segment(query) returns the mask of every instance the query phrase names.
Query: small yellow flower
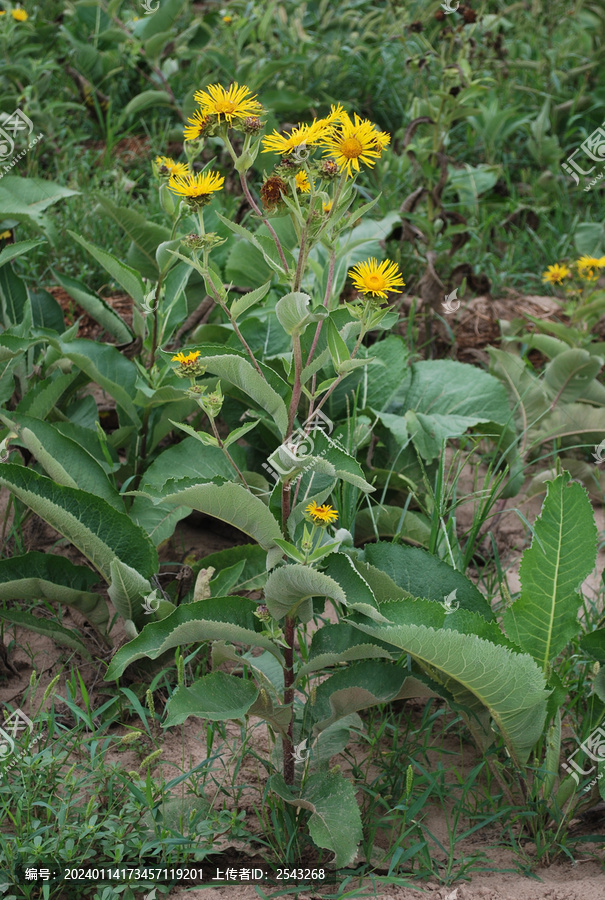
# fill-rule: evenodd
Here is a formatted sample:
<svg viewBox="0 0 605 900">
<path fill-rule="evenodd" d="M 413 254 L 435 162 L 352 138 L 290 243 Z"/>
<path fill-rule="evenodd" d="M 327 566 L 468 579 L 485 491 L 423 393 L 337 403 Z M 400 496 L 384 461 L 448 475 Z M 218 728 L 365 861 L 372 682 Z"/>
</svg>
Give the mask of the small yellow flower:
<svg viewBox="0 0 605 900">
<path fill-rule="evenodd" d="M 155 161 L 159 169 L 166 168 L 170 176 L 182 176 L 190 174 L 188 164 L 184 163 L 175 163 L 173 159 L 168 157 L 158 156 Z"/>
<path fill-rule="evenodd" d="M 0 16 L 7 14 L 5 10 L 0 10 Z"/>
<path fill-rule="evenodd" d="M 26 11 L 21 8 L 16 8 L 18 9 L 11 10 L 11 14 L 14 20 L 20 22 L 24 22 L 28 20 L 28 15 Z"/>
<path fill-rule="evenodd" d="M 6 230 L 1 233 L 0 234 L 0 240 L 5 239 L 10 239 L 11 235 L 11 231 L 10 230 Z"/>
<path fill-rule="evenodd" d="M 231 16 L 227 15 L 226 15 L 222 17 L 222 21 L 227 24 L 230 24 L 233 20 Z"/>
<path fill-rule="evenodd" d="M 579 277 L 588 281 L 596 280 L 599 276 L 599 270 L 605 267 L 605 257 L 597 258 L 586 255 L 577 260 L 576 265 Z"/>
<path fill-rule="evenodd" d="M 210 120 L 209 116 L 205 115 L 197 109 L 192 116 L 186 120 L 190 123 L 184 128 L 184 134 L 185 140 L 194 140 L 205 135 L 206 130 L 210 124 Z"/>
<path fill-rule="evenodd" d="M 386 260 L 378 264 L 375 258 L 370 259 L 353 267 L 349 273 L 357 290 L 364 294 L 371 294 L 387 300 L 387 291 L 395 291 L 399 288 L 405 286 L 397 265 L 393 262 Z"/>
<path fill-rule="evenodd" d="M 555 264 L 547 267 L 547 270 L 543 273 L 542 278 L 543 282 L 553 284 L 561 284 L 563 280 L 571 275 L 571 270 L 564 264 Z"/>
<path fill-rule="evenodd" d="M 332 201 L 330 201 L 326 203 L 322 203 L 322 207 L 324 212 L 326 214 L 330 212 L 332 208 Z"/>
<path fill-rule="evenodd" d="M 335 158 L 341 171 L 346 171 L 349 177 L 360 171 L 360 162 L 370 167 L 375 166 L 375 160 L 381 156 L 383 150 L 386 145 L 385 141 L 389 136 L 382 132 L 378 132 L 369 120 L 363 120 L 355 113 L 353 122 L 347 113 L 342 112 L 338 130 L 321 144 L 325 147 L 325 155 Z"/>
<path fill-rule="evenodd" d="M 306 193 L 310 192 L 310 185 L 309 180 L 307 174 L 304 170 L 300 170 L 300 171 L 296 173 L 295 178 L 297 189 L 299 191 L 302 193 Z"/>
<path fill-rule="evenodd" d="M 194 100 L 200 104 L 202 111 L 205 115 L 217 115 L 219 123 L 222 115 L 231 127 L 234 119 L 241 119 L 251 116 L 255 116 L 263 111 L 262 105 L 252 96 L 247 96 L 251 93 L 246 85 L 239 86 L 236 81 L 228 90 L 217 84 L 208 86 L 206 91 L 197 91 L 194 95 Z"/>
<path fill-rule="evenodd" d="M 315 524 L 331 524 L 338 519 L 338 512 L 329 505 L 326 504 L 319 506 L 313 501 L 306 507 L 305 511 L 310 517 Z"/>
<path fill-rule="evenodd" d="M 222 189 L 224 182 L 224 177 L 215 172 L 207 172 L 194 174 L 190 173 L 183 175 L 171 175 L 168 186 L 172 192 L 189 200 L 208 202 L 212 193 Z"/>
<path fill-rule="evenodd" d="M 200 355 L 200 351 L 191 351 L 186 355 L 180 350 L 176 355 L 172 357 L 172 361 L 176 361 L 183 365 L 187 365 L 195 362 Z"/>
</svg>

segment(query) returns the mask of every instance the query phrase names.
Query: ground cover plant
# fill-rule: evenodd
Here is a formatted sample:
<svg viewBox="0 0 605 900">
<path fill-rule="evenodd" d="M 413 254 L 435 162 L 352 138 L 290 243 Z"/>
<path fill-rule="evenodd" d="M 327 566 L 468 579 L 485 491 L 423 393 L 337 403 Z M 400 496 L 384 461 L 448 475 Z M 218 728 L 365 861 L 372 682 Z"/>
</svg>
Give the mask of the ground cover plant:
<svg viewBox="0 0 605 900">
<path fill-rule="evenodd" d="M 605 760 L 605 633 L 600 572 L 605 391 L 602 378 L 605 249 L 599 211 L 603 13 L 595 3 L 532 9 L 352 3 L 193 5 L 167 0 L 154 9 L 87 2 L 3 11 L 0 38 L 9 47 L 0 150 L 10 162 L 27 133 L 37 140 L 0 179 L 0 482 L 5 500 L 0 565 L 4 723 L 0 748 L 2 891 L 6 898 L 179 896 L 169 876 L 156 885 L 117 877 L 96 884 L 25 878 L 25 866 L 244 864 L 246 858 L 305 870 L 312 896 L 367 896 L 432 879 L 448 887 L 499 867 L 473 838 L 494 833 L 518 872 L 588 855 L 601 867 Z M 513 550 L 500 526 L 514 518 L 521 528 Z M 269 888 L 237 885 L 242 897 L 268 895 Z M 495 294 L 514 285 L 506 315 Z M 209 530 L 192 549 L 190 523 Z"/>
</svg>

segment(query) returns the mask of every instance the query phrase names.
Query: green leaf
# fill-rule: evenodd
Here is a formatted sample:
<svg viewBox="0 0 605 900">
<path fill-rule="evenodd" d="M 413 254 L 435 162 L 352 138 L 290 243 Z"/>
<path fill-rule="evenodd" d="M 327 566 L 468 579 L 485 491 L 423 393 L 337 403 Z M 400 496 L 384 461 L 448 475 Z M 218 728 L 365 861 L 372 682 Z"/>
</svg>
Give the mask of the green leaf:
<svg viewBox="0 0 605 900">
<path fill-rule="evenodd" d="M 318 685 L 312 711 L 315 722 L 314 731 L 320 731 L 328 727 L 341 718 L 363 709 L 392 701 L 399 695 L 408 675 L 407 670 L 396 665 L 391 661 L 368 659 L 339 670 Z"/>
<path fill-rule="evenodd" d="M 179 685 L 167 703 L 164 728 L 182 724 L 190 716 L 215 721 L 223 721 L 231 719 L 243 719 L 258 698 L 259 692 L 253 682 L 220 672 L 214 672 L 196 681 L 190 686 Z"/>
<path fill-rule="evenodd" d="M 487 600 L 470 580 L 466 576 L 454 569 L 446 562 L 419 548 L 381 542 L 366 545 L 363 558 L 377 568 L 387 573 L 394 582 L 414 597 L 423 598 L 441 603 L 452 591 L 456 589 L 456 602 L 460 607 L 477 613 L 489 621 L 495 621 L 495 617 Z M 380 602 L 388 598 L 378 597 Z"/>
<path fill-rule="evenodd" d="M 384 625 L 352 623 L 363 632 L 398 647 L 411 655 L 432 678 L 446 687 L 463 704 L 467 694 L 476 700 L 489 712 L 499 729 L 513 759 L 519 765 L 526 761 L 534 745 L 541 735 L 546 713 L 546 700 L 549 695 L 543 673 L 529 655 L 516 653 L 503 646 L 494 644 L 475 635 L 415 624 Z M 396 603 L 382 606 L 382 611 L 388 614 L 398 612 L 403 618 L 410 601 L 403 600 Z M 424 606 L 431 613 L 433 604 L 429 603 Z"/>
<path fill-rule="evenodd" d="M 583 636 L 580 640 L 580 647 L 587 653 L 595 659 L 602 665 L 605 664 L 605 628 L 600 628 Z"/>
<path fill-rule="evenodd" d="M 241 597 L 218 597 L 185 604 L 178 607 L 163 620 L 146 625 L 137 637 L 119 649 L 111 661 L 105 680 L 114 680 L 122 675 L 127 666 L 139 659 L 146 657 L 156 659 L 168 650 L 178 646 L 205 641 L 220 640 L 240 643 L 265 649 L 272 654 L 283 664 L 282 653 L 271 640 L 260 633 L 260 624 L 253 614 L 257 607 L 256 603 Z"/>
<path fill-rule="evenodd" d="M 108 589 L 108 595 L 115 609 L 124 620 L 131 620 L 137 625 L 146 621 L 145 614 L 142 604 L 143 598 L 150 594 L 152 590 L 150 582 L 134 569 L 118 558 L 113 558 L 110 564 L 110 572 L 111 582 Z"/>
<path fill-rule="evenodd" d="M 261 301 L 267 294 L 271 285 L 270 280 L 258 288 L 241 296 L 234 301 L 230 307 L 230 311 L 234 321 L 246 311 Z"/>
<path fill-rule="evenodd" d="M 569 349 L 560 353 L 546 366 L 543 383 L 553 403 L 571 403 L 581 398 L 592 380 L 597 376 L 601 369 L 603 362 L 601 358 L 592 356 L 586 350 L 578 349 Z"/>
<path fill-rule="evenodd" d="M 357 632 L 354 626 L 347 624 L 342 623 L 321 626 L 313 635 L 307 662 L 297 672 L 297 682 L 310 674 L 344 662 L 359 660 L 384 658 L 391 659 L 391 652 L 385 648 L 369 642 Z"/>
<path fill-rule="evenodd" d="M 564 473 L 549 483 L 541 514 L 535 523 L 532 545 L 523 554 L 520 567 L 521 595 L 503 614 L 503 624 L 510 638 L 524 651 L 532 655 L 543 669 L 556 657 L 579 631 L 578 611 L 582 599 L 577 590 L 595 566 L 596 556 L 597 532 L 592 509 L 586 490 L 579 483 L 570 483 L 570 473 Z"/>
<path fill-rule="evenodd" d="M 124 513 L 124 504 L 116 489 L 110 483 L 104 470 L 97 460 L 75 441 L 64 435 L 51 424 L 40 419 L 16 413 L 5 416 L 0 413 L 0 418 L 8 427 L 13 428 L 19 436 L 19 440 L 36 458 L 53 480 L 68 487 L 79 488 L 103 498 L 116 510 Z"/>
<path fill-rule="evenodd" d="M 266 550 L 275 546 L 275 538 L 282 537 L 278 523 L 262 500 L 252 494 L 239 484 L 231 482 L 218 485 L 209 483 L 190 486 L 165 496 L 161 502 L 172 504 L 184 505 L 226 522 L 253 538 Z"/>
<path fill-rule="evenodd" d="M 132 522 L 129 516 L 112 508 L 105 500 L 84 491 L 59 485 L 47 478 L 19 465 L 7 463 L 0 466 L 0 483 L 10 489 L 15 495 L 62 535 L 70 540 L 92 563 L 106 581 L 110 582 L 110 563 L 113 558 L 125 559 L 143 575 L 149 577 L 157 570 L 158 562 L 157 553 L 144 531 Z"/>
<path fill-rule="evenodd" d="M 278 320 L 288 335 L 301 335 L 309 324 L 327 316 L 327 311 L 321 306 L 313 313 L 310 308 L 311 297 L 305 293 L 299 291 L 286 294 L 276 303 L 275 312 Z"/>
<path fill-rule="evenodd" d="M 36 383 L 36 391 L 31 390 L 26 393 L 18 405 L 16 411 L 20 414 L 25 414 L 35 418 L 44 419 L 55 407 L 59 407 L 59 401 L 79 376 L 79 371 L 63 374 L 56 372 L 50 377 Z"/>
<path fill-rule="evenodd" d="M 39 617 L 25 611 L 12 608 L 7 610 L 0 609 L 0 618 L 13 624 L 33 632 L 50 638 L 55 642 L 76 651 L 86 659 L 91 660 L 91 656 L 85 645 L 73 630 L 66 628 L 55 621 Z"/>
<path fill-rule="evenodd" d="M 138 113 L 149 108 L 156 108 L 160 106 L 173 106 L 173 98 L 166 91 L 160 90 L 148 90 L 134 96 L 125 107 L 122 113 L 124 117 Z"/>
<path fill-rule="evenodd" d="M 309 599 L 314 596 L 322 596 L 329 597 L 342 603 L 346 603 L 346 595 L 337 582 L 328 576 L 309 567 L 298 564 L 291 564 L 277 569 L 268 577 L 265 587 L 265 601 L 271 615 L 276 619 L 280 619 L 287 615 L 291 616 L 297 613 L 302 622 L 309 622 L 312 616 L 312 605 Z"/>
<path fill-rule="evenodd" d="M 32 323 L 34 328 L 53 330 L 60 334 L 64 333 L 66 329 L 63 313 L 60 305 L 51 293 L 45 290 L 39 290 L 35 291 L 30 291 L 30 298 L 32 317 Z"/>
<path fill-rule="evenodd" d="M 60 200 L 79 194 L 79 192 L 62 186 L 43 178 L 23 178 L 19 176 L 6 175 L 1 179 L 0 190 L 0 219 L 13 219 L 30 223 L 46 232 L 50 240 L 55 244 L 58 240 L 59 236 L 52 221 L 43 214 L 44 210 Z"/>
<path fill-rule="evenodd" d="M 208 372 L 234 385 L 240 389 L 273 418 L 279 429 L 281 437 L 285 436 L 288 423 L 288 415 L 286 406 L 282 398 L 278 394 L 256 370 L 248 360 L 236 355 L 226 354 L 213 356 L 203 353 L 200 360 L 207 368 Z"/>
<path fill-rule="evenodd" d="M 23 321 L 28 297 L 27 289 L 23 280 L 15 273 L 10 265 L 6 265 L 0 268 L 0 303 L 4 327 L 8 328 Z"/>
<path fill-rule="evenodd" d="M 2 266 L 13 259 L 19 256 L 27 253 L 32 249 L 47 241 L 42 240 L 31 240 L 27 241 L 19 241 L 4 247 L 0 252 L 0 266 Z"/>
<path fill-rule="evenodd" d="M 90 379 L 98 384 L 112 396 L 138 429 L 142 426 L 132 398 L 135 393 L 135 386 L 138 375 L 137 370 L 133 363 L 112 346 L 83 339 L 68 341 L 57 339 L 50 339 L 51 345 L 57 349 L 67 358 L 72 360 Z"/>
<path fill-rule="evenodd" d="M 295 797 L 281 775 L 271 775 L 267 786 L 291 805 L 309 810 L 312 814 L 308 824 L 310 835 L 317 846 L 329 850 L 335 854 L 332 865 L 339 868 L 351 865 L 355 859 L 358 845 L 363 835 L 361 818 L 355 797 L 355 787 L 339 772 L 320 772 L 312 775 L 306 780 L 300 797 Z"/>
<path fill-rule="evenodd" d="M 143 302 L 145 295 L 145 290 L 142 279 L 137 271 L 123 263 L 112 254 L 95 246 L 74 232 L 68 230 L 68 234 L 88 252 L 132 298 L 139 306 Z"/>
<path fill-rule="evenodd" d="M 67 276 L 61 274 L 51 268 L 52 273 L 55 279 L 78 304 L 97 322 L 108 332 L 115 337 L 118 342 L 125 343 L 133 340 L 133 334 L 131 330 L 119 315 L 114 311 L 112 307 L 101 298 L 87 289 L 85 285 Z"/>
<path fill-rule="evenodd" d="M 105 195 L 95 195 L 100 211 L 121 228 L 131 241 L 126 260 L 129 266 L 136 270 L 144 277 L 156 280 L 158 276 L 158 266 L 156 258 L 156 252 L 159 245 L 171 238 L 171 230 L 165 226 L 150 221 L 146 215 L 132 208 L 116 206 Z"/>
<path fill-rule="evenodd" d="M 388 505 L 383 506 L 360 510 L 355 519 L 355 538 L 357 543 L 363 543 L 385 537 L 401 539 L 427 547 L 430 541 L 431 529 L 430 524 L 424 515 Z"/>
<path fill-rule="evenodd" d="M 36 551 L 32 551 L 21 556 L 0 560 L 0 600 L 46 600 L 63 603 L 76 609 L 92 623 L 103 630 L 109 619 L 108 605 L 101 595 L 92 592 L 88 589 L 99 581 L 94 572 L 83 566 L 76 566 L 64 557 Z"/>
</svg>

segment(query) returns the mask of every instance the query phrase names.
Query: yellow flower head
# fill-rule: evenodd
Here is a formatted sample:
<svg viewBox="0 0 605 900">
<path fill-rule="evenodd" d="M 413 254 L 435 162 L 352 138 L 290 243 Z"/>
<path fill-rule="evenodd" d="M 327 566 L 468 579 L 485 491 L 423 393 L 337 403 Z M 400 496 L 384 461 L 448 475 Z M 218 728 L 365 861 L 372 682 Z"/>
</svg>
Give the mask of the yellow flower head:
<svg viewBox="0 0 605 900">
<path fill-rule="evenodd" d="M 305 511 L 312 520 L 314 524 L 326 525 L 331 524 L 338 519 L 338 512 L 329 505 L 326 504 L 319 506 L 313 501 L 306 507 Z"/>
<path fill-rule="evenodd" d="M 397 265 L 393 262 L 386 260 L 378 264 L 375 258 L 370 259 L 353 267 L 349 273 L 357 290 L 364 294 L 369 294 L 387 299 L 387 291 L 395 291 L 399 288 L 405 286 Z"/>
<path fill-rule="evenodd" d="M 322 207 L 324 212 L 326 214 L 330 212 L 332 208 L 332 201 L 330 201 L 326 203 L 322 203 Z"/>
<path fill-rule="evenodd" d="M 0 16 L 7 14 L 5 10 L 0 10 Z"/>
<path fill-rule="evenodd" d="M 184 127 L 184 136 L 185 140 L 195 140 L 205 135 L 207 131 L 208 127 L 211 123 L 209 116 L 204 114 L 197 109 L 193 114 L 194 115 L 186 120 L 190 123 Z"/>
<path fill-rule="evenodd" d="M 194 174 L 190 173 L 183 175 L 171 175 L 168 185 L 169 189 L 174 193 L 187 199 L 198 200 L 209 200 L 212 193 L 222 189 L 224 182 L 224 177 L 215 172 L 206 172 Z"/>
<path fill-rule="evenodd" d="M 20 22 L 24 22 L 28 20 L 28 15 L 26 11 L 22 8 L 19 8 L 11 10 L 11 14 L 14 20 Z"/>
<path fill-rule="evenodd" d="M 172 357 L 172 361 L 176 361 L 183 365 L 187 365 L 195 362 L 200 355 L 200 351 L 191 351 L 186 355 L 180 350 L 176 355 Z"/>
<path fill-rule="evenodd" d="M 596 280 L 599 276 L 599 270 L 605 267 L 605 257 L 597 258 L 586 255 L 577 260 L 576 265 L 579 277 L 588 281 Z"/>
<path fill-rule="evenodd" d="M 0 233 L 0 240 L 5 239 L 10 239 L 11 237 L 11 232 L 10 230 L 6 230 Z"/>
<path fill-rule="evenodd" d="M 232 21 L 232 17 L 228 15 L 226 15 L 222 17 L 222 21 L 227 24 L 230 24 Z"/>
<path fill-rule="evenodd" d="M 375 160 L 381 156 L 382 151 L 386 145 L 385 141 L 389 136 L 382 132 L 377 131 L 369 120 L 363 120 L 355 113 L 353 122 L 347 113 L 342 113 L 339 126 L 329 138 L 321 142 L 325 149 L 325 155 L 335 158 L 341 171 L 346 171 L 348 176 L 352 177 L 355 173 L 360 171 L 360 162 L 370 167 L 375 165 Z"/>
<path fill-rule="evenodd" d="M 327 140 L 333 132 L 333 125 L 329 122 L 330 117 L 320 120 L 314 120 L 310 125 L 297 125 L 288 136 L 280 134 L 276 131 L 262 139 L 263 153 L 272 152 L 283 156 L 289 154 L 300 146 L 309 147 L 318 146 L 322 141 Z M 334 110 L 331 116 L 338 113 Z"/>
<path fill-rule="evenodd" d="M 542 278 L 543 282 L 553 284 L 561 284 L 563 280 L 571 275 L 571 270 L 565 265 L 555 264 L 547 267 L 547 270 L 543 273 Z"/>
<path fill-rule="evenodd" d="M 190 174 L 188 165 L 185 163 L 175 163 L 173 159 L 162 156 L 157 156 L 155 162 L 159 169 L 165 168 L 170 176 L 182 176 Z"/>
<path fill-rule="evenodd" d="M 256 116 L 263 111 L 262 105 L 252 96 L 247 96 L 251 93 L 247 86 L 234 83 L 228 90 L 217 84 L 208 86 L 207 91 L 197 91 L 194 95 L 194 99 L 200 104 L 203 115 L 216 115 L 220 123 L 222 115 L 231 127 L 234 119 L 241 119 L 251 116 Z"/>
<path fill-rule="evenodd" d="M 300 171 L 296 173 L 295 178 L 297 189 L 299 191 L 302 193 L 306 193 L 310 192 L 310 185 L 309 180 L 307 174 L 304 170 L 300 170 Z"/>
</svg>

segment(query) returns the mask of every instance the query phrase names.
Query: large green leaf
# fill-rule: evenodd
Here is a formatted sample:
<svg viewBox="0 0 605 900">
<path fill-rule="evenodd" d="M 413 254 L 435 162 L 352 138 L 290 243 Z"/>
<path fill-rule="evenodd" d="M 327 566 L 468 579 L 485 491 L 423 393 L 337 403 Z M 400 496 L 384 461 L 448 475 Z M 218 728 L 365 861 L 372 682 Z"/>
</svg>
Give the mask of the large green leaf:
<svg viewBox="0 0 605 900">
<path fill-rule="evenodd" d="M 423 605 L 415 607 L 407 599 L 390 604 L 383 604 L 380 609 L 387 615 L 396 616 L 400 623 L 395 625 L 381 625 L 357 622 L 353 624 L 363 632 L 398 647 L 411 655 L 435 681 L 442 683 L 463 706 L 468 695 L 488 711 L 498 727 L 513 759 L 519 764 L 525 762 L 541 733 L 546 714 L 546 700 L 549 695 L 543 673 L 529 655 L 516 653 L 506 647 L 471 634 L 414 623 L 403 624 L 408 609 L 415 618 L 425 610 L 429 620 L 442 608 L 427 601 Z"/>
<path fill-rule="evenodd" d="M 13 259 L 28 252 L 46 241 L 42 240 L 29 240 L 27 241 L 18 241 L 12 244 L 5 246 L 0 252 L 0 266 L 2 266 Z"/>
<path fill-rule="evenodd" d="M 300 564 L 292 564 L 277 569 L 268 577 L 265 587 L 265 601 L 269 611 L 274 618 L 280 619 L 287 615 L 292 616 L 297 613 L 302 622 L 307 622 L 311 619 L 313 610 L 310 600 L 313 596 L 322 596 L 329 597 L 342 603 L 346 603 L 346 594 L 335 580 L 316 570 Z"/>
<path fill-rule="evenodd" d="M 98 582 L 98 577 L 93 571 L 83 566 L 76 566 L 64 557 L 35 551 L 0 561 L 0 600 L 48 600 L 72 606 L 99 628 L 103 628 L 110 619 L 106 601 L 101 595 L 92 592 L 88 589 Z"/>
<path fill-rule="evenodd" d="M 86 647 L 75 631 L 66 628 L 55 621 L 36 616 L 28 612 L 12 608 L 7 610 L 0 610 L 0 619 L 23 628 L 50 638 L 57 643 L 76 651 L 85 658 L 90 660 L 91 656 Z"/>
<path fill-rule="evenodd" d="M 158 562 L 157 551 L 143 530 L 132 522 L 129 516 L 112 508 L 105 500 L 85 491 L 56 484 L 50 479 L 22 466 L 7 463 L 0 467 L 0 483 L 10 489 L 15 495 L 61 534 L 72 542 L 95 566 L 106 581 L 110 582 L 110 562 L 115 557 L 125 560 L 145 577 L 149 577 L 157 570 Z"/>
<path fill-rule="evenodd" d="M 244 718 L 257 699 L 260 692 L 254 683 L 222 672 L 214 672 L 196 681 L 190 686 L 179 685 L 170 698 L 166 707 L 166 717 L 164 728 L 182 724 L 190 715 L 212 721 L 221 721 Z"/>
<path fill-rule="evenodd" d="M 111 345 L 80 339 L 65 341 L 58 339 L 50 339 L 50 343 L 66 357 L 71 360 L 94 381 L 110 394 L 138 428 L 142 424 L 132 399 L 135 393 L 135 386 L 138 375 L 135 365 Z"/>
<path fill-rule="evenodd" d="M 87 251 L 138 304 L 142 304 L 145 296 L 145 290 L 143 282 L 138 272 L 133 268 L 125 264 L 112 254 L 92 244 L 73 231 L 68 230 L 68 234 Z"/>
<path fill-rule="evenodd" d="M 133 340 L 133 334 L 130 328 L 108 303 L 88 289 L 82 284 L 76 280 L 51 269 L 55 279 L 80 306 L 97 322 L 120 342 L 125 343 Z"/>
<path fill-rule="evenodd" d="M 190 486 L 166 495 L 161 502 L 174 505 L 185 506 L 226 522 L 253 538 L 266 550 L 276 546 L 275 539 L 284 537 L 276 520 L 262 500 L 253 495 L 240 484 L 228 482 L 221 485 L 206 483 Z"/>
<path fill-rule="evenodd" d="M 251 646 L 256 646 L 267 650 L 283 663 L 282 653 L 271 640 L 260 634 L 261 626 L 258 619 L 252 613 L 258 608 L 255 602 L 239 597 L 222 597 L 207 599 L 179 606 L 163 620 L 146 625 L 136 638 L 118 650 L 111 662 L 105 678 L 111 680 L 117 679 L 132 662 L 145 657 L 156 659 L 164 652 L 177 646 L 203 641 L 215 640 L 236 642 Z"/>
<path fill-rule="evenodd" d="M 75 441 L 64 435 L 51 424 L 40 419 L 11 412 L 9 416 L 0 414 L 0 419 L 10 427 L 16 429 L 20 441 L 36 458 L 51 478 L 60 484 L 84 490 L 103 498 L 115 509 L 124 513 L 124 504 L 116 489 L 110 483 L 104 470 L 97 460 Z"/>
<path fill-rule="evenodd" d="M 336 867 L 345 867 L 353 864 L 363 833 L 360 813 L 355 797 L 355 787 L 339 772 L 318 772 L 306 779 L 300 797 L 296 797 L 280 775 L 274 775 L 269 779 L 268 787 L 291 805 L 311 811 L 311 815 L 308 825 L 310 835 L 317 846 L 331 851 L 335 854 L 332 864 Z"/>
<path fill-rule="evenodd" d="M 373 659 L 367 659 L 348 666 L 336 672 L 317 686 L 312 712 L 315 722 L 314 731 L 320 731 L 328 727 L 338 720 L 354 712 L 394 700 L 400 693 L 408 674 L 407 670 L 389 661 Z"/>
<path fill-rule="evenodd" d="M 362 636 L 358 632 L 353 625 L 342 623 L 337 624 L 325 625 L 313 634 L 307 663 L 298 670 L 297 677 L 297 682 L 312 673 L 345 662 L 366 659 L 392 658 L 392 651 L 386 644 L 383 648 L 375 642 L 370 643 Z"/>
<path fill-rule="evenodd" d="M 30 223 L 46 232 L 50 240 L 54 243 L 58 242 L 59 236 L 53 222 L 42 213 L 50 206 L 62 199 L 77 195 L 80 192 L 61 186 L 44 178 L 23 178 L 19 176 L 4 175 L 0 184 L 0 219 L 13 219 Z"/>
<path fill-rule="evenodd" d="M 531 654 L 543 669 L 556 657 L 579 631 L 578 612 L 581 600 L 578 590 L 595 565 L 596 557 L 597 531 L 591 505 L 585 489 L 579 483 L 570 483 L 570 473 L 564 473 L 549 483 L 540 518 L 535 521 L 532 545 L 524 553 L 520 565 L 521 595 L 503 614 L 503 624 L 510 638 L 524 651 Z"/>
<path fill-rule="evenodd" d="M 28 296 L 27 289 L 25 283 L 13 270 L 9 264 L 0 267 L 0 303 L 3 325 L 7 328 L 22 322 L 24 317 Z"/>
<path fill-rule="evenodd" d="M 75 381 L 81 375 L 76 369 L 70 373 L 62 374 L 56 371 L 51 376 L 36 384 L 36 389 L 26 392 L 17 407 L 17 412 L 38 418 L 43 419 L 56 407 L 58 407 L 61 399 Z"/>
<path fill-rule="evenodd" d="M 405 416 L 407 427 L 418 452 L 428 463 L 440 455 L 443 440 L 460 436 L 469 428 L 480 423 L 493 422 L 503 425 L 507 424 L 512 417 L 504 387 L 497 379 L 473 366 L 450 360 L 429 360 L 414 364 L 406 380 L 402 411 Z"/>
<path fill-rule="evenodd" d="M 96 199 L 102 212 L 121 228 L 132 242 L 127 255 L 127 261 L 130 266 L 136 269 L 145 277 L 156 280 L 158 276 L 158 265 L 156 259 L 156 252 L 158 245 L 170 239 L 171 233 L 170 229 L 165 226 L 149 221 L 148 217 L 142 213 L 128 207 L 119 207 L 112 203 L 108 198 L 101 195 L 95 195 Z"/>
<path fill-rule="evenodd" d="M 363 558 L 377 568 L 387 573 L 394 582 L 414 597 L 420 597 L 442 603 L 455 589 L 455 602 L 459 607 L 478 613 L 489 621 L 495 621 L 495 617 L 487 600 L 470 580 L 447 563 L 422 549 L 384 542 L 366 545 Z M 378 597 L 380 601 L 388 598 Z"/>
</svg>

